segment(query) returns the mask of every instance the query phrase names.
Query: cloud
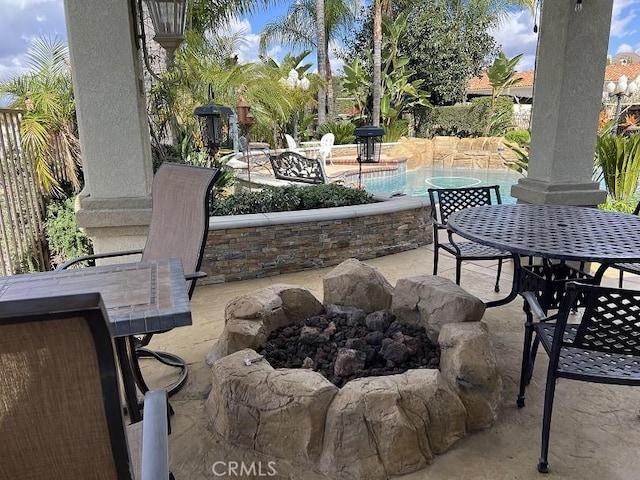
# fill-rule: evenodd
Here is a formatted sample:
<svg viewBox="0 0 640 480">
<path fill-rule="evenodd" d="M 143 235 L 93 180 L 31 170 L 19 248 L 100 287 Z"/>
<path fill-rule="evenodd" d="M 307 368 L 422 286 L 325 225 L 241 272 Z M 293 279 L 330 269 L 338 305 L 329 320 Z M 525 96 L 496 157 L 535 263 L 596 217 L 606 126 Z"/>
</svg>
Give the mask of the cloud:
<svg viewBox="0 0 640 480">
<path fill-rule="evenodd" d="M 35 38 L 47 36 L 53 38 L 57 37 L 63 39 L 66 43 L 66 31 L 63 4 L 63 0 L 0 0 L 0 30 L 2 37 L 0 44 L 0 80 L 11 78 L 22 73 L 26 70 L 25 59 L 25 54 Z"/>
<path fill-rule="evenodd" d="M 511 58 L 519 54 L 524 54 L 516 68 L 520 71 L 524 71 L 534 69 L 538 35 L 533 32 L 534 22 L 533 17 L 529 10 L 523 10 L 512 14 L 497 27 L 492 30 L 492 34 L 507 57 Z"/>
<path fill-rule="evenodd" d="M 640 9 L 640 0 L 615 0 L 612 13 L 611 33 L 611 37 L 624 38 L 631 36 L 637 33 L 637 29 L 633 27 L 637 26 L 637 22 L 634 22 Z"/>
</svg>

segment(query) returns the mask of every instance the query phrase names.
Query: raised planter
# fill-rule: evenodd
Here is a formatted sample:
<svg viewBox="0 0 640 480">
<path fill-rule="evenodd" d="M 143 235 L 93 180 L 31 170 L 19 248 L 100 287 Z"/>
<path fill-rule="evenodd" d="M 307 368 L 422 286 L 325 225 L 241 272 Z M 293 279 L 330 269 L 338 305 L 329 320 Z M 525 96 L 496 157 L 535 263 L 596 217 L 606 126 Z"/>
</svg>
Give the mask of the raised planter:
<svg viewBox="0 0 640 480">
<path fill-rule="evenodd" d="M 382 199 L 377 203 L 345 207 L 263 214 L 221 216 L 211 217 L 208 236 L 201 269 L 209 275 L 200 280 L 199 284 L 211 284 L 262 277 L 336 265 L 349 258 L 364 260 L 413 249 L 432 242 L 432 232 L 429 202 L 427 198 L 406 196 Z"/>
</svg>

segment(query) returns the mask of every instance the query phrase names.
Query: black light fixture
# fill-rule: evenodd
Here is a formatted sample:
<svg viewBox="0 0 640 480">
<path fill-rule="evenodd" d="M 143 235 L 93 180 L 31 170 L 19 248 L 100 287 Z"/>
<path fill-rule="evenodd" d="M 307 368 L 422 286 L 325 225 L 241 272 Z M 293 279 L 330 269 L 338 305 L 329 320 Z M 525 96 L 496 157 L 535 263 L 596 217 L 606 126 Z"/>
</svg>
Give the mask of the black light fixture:
<svg viewBox="0 0 640 480">
<path fill-rule="evenodd" d="M 175 51 L 185 39 L 185 35 L 188 0 L 144 0 L 154 28 L 154 40 L 159 43 L 166 52 L 166 64 L 168 71 L 175 67 L 178 71 L 178 78 L 171 81 L 161 78 L 152 70 L 147 49 L 143 13 L 142 0 L 137 0 L 137 14 L 139 25 L 139 31 L 138 35 L 141 41 L 145 66 L 154 79 L 162 82 L 169 83 L 178 81 L 182 76 L 182 70 L 174 63 Z"/>
<path fill-rule="evenodd" d="M 382 138 L 384 131 L 382 128 L 369 125 L 355 128 L 355 134 L 357 146 L 357 160 L 359 164 L 359 174 L 358 187 L 361 188 L 362 167 L 362 163 L 377 163 L 380 161 L 380 157 Z"/>
<path fill-rule="evenodd" d="M 233 140 L 230 134 L 229 121 L 234 112 L 231 108 L 225 106 L 214 104 L 209 104 L 195 108 L 194 114 L 199 117 L 202 140 L 210 158 L 214 158 L 221 148 L 233 148 Z M 213 100 L 213 95 L 210 95 L 210 99 Z"/>
</svg>

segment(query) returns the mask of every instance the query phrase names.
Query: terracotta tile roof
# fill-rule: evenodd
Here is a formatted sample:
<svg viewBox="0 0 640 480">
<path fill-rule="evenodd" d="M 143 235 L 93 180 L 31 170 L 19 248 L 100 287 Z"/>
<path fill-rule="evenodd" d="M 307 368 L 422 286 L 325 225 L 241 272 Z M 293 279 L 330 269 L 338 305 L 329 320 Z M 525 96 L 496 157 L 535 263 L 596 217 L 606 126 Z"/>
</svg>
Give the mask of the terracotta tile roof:
<svg viewBox="0 0 640 480">
<path fill-rule="evenodd" d="M 606 69 L 604 82 L 615 81 L 622 75 L 626 75 L 630 81 L 635 79 L 640 76 L 640 64 L 631 64 L 621 65 L 608 65 Z M 485 72 L 482 76 L 470 79 L 468 86 L 468 90 L 491 90 L 491 86 Z M 517 75 L 523 79 L 517 86 L 522 87 L 533 86 L 534 74 L 534 70 L 528 70 L 530 71 L 518 72 Z"/>
</svg>

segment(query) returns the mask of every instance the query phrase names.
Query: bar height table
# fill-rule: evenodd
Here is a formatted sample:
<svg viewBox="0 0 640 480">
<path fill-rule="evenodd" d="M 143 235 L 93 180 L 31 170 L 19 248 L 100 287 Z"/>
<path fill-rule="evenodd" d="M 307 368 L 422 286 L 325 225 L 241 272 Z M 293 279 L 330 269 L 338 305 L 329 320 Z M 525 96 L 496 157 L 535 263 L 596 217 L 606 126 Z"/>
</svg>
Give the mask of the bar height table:
<svg viewBox="0 0 640 480">
<path fill-rule="evenodd" d="M 136 362 L 135 353 L 127 344 L 131 336 L 164 331 L 177 327 L 191 325 L 192 321 L 188 294 L 181 259 L 163 259 L 152 261 L 98 266 L 0 277 L 0 301 L 82 293 L 99 292 L 103 298 L 111 326 L 121 367 L 127 405 L 133 421 L 140 420 L 135 383 L 132 371 Z"/>
</svg>

